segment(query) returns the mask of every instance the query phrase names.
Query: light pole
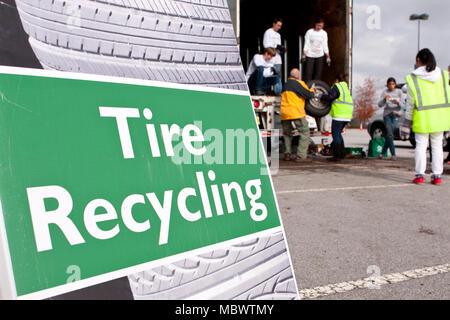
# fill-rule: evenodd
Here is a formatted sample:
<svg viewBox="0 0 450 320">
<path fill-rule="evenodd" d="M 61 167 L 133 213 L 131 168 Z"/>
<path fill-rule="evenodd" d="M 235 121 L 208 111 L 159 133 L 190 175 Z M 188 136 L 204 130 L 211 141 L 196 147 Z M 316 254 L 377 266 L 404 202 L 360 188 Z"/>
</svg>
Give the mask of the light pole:
<svg viewBox="0 0 450 320">
<path fill-rule="evenodd" d="M 429 15 L 424 13 L 425 14 L 414 14 L 410 15 L 409 20 L 412 21 L 418 21 L 418 51 L 420 51 L 420 32 L 421 22 L 422 20 L 425 21 L 429 19 Z"/>
</svg>

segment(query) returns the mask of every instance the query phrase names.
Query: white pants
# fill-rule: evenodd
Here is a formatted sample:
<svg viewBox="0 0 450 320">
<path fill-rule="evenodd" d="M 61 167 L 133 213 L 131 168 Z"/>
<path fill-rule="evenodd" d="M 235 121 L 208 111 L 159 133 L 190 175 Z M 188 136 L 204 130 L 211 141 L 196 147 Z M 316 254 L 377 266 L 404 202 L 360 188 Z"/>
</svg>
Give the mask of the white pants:
<svg viewBox="0 0 450 320">
<path fill-rule="evenodd" d="M 443 132 L 438 133 L 433 133 L 427 134 L 415 133 L 416 146 L 415 153 L 415 169 L 416 175 L 420 175 L 424 176 L 425 174 L 427 163 L 427 150 L 429 138 L 431 140 L 432 158 L 432 172 L 433 176 L 441 176 L 443 172 Z"/>
</svg>

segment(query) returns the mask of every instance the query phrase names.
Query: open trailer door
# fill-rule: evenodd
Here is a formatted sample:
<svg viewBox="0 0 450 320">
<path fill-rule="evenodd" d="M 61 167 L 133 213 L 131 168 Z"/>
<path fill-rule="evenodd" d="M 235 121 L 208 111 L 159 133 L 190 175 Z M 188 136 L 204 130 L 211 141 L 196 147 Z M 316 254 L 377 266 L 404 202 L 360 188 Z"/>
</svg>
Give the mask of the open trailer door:
<svg viewBox="0 0 450 320">
<path fill-rule="evenodd" d="M 262 40 L 264 32 L 272 26 L 273 17 L 279 17 L 283 19 L 283 25 L 280 31 L 281 37 L 287 48 L 287 52 L 284 57 L 284 73 L 293 68 L 299 68 L 301 54 L 304 44 L 305 33 L 313 26 L 314 20 L 318 17 L 323 17 L 325 21 L 325 29 L 328 34 L 330 51 L 332 58 L 332 63 L 330 67 L 326 66 L 322 80 L 330 84 L 334 82 L 336 74 L 346 73 L 351 77 L 352 55 L 352 0 L 337 0 L 332 2 L 324 0 L 312 0 L 299 2 L 287 1 L 275 3 L 270 0 L 228 0 L 234 3 L 239 20 L 234 24 L 238 26 L 238 35 L 241 59 L 246 70 L 254 54 L 262 52 Z"/>
</svg>

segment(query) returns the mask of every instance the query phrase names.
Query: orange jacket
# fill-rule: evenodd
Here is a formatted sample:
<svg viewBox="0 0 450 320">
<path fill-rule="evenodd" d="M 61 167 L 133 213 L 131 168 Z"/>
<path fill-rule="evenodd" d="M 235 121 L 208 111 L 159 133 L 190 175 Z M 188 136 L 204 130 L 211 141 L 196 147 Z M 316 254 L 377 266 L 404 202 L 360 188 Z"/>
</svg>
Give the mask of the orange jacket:
<svg viewBox="0 0 450 320">
<path fill-rule="evenodd" d="M 306 99 L 312 99 L 314 96 L 314 90 L 307 87 L 307 85 L 303 81 L 290 77 L 286 83 L 282 93 L 281 110 L 281 120 L 293 120 L 303 118 L 306 116 L 305 105 Z"/>
</svg>

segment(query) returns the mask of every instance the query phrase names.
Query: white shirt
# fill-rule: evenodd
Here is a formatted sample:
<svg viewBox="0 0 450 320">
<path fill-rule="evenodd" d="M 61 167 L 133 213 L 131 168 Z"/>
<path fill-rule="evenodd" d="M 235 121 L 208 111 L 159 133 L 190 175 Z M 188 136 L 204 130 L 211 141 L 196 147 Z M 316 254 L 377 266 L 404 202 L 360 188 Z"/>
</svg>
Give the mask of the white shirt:
<svg viewBox="0 0 450 320">
<path fill-rule="evenodd" d="M 282 64 L 282 60 L 280 55 L 277 52 L 277 55 L 270 60 L 270 64 L 271 63 L 274 65 L 280 64 L 280 65 Z"/>
<path fill-rule="evenodd" d="M 273 28 L 270 28 L 265 31 L 263 38 L 263 47 L 266 48 L 272 48 L 276 49 L 278 45 L 282 45 L 280 34 L 272 29 Z M 280 56 L 277 51 L 277 55 L 273 58 L 272 59 L 272 63 L 275 64 L 282 64 L 281 56 Z"/>
<path fill-rule="evenodd" d="M 263 44 L 264 48 L 277 48 L 278 45 L 281 45 L 281 37 L 279 33 L 275 31 L 271 28 L 270 28 L 265 31 L 263 39 Z"/>
<path fill-rule="evenodd" d="M 256 69 L 258 67 L 264 67 L 264 77 L 269 77 L 273 76 L 273 72 L 271 69 L 274 65 L 270 62 L 274 59 L 268 61 L 264 60 L 263 55 L 261 54 L 256 54 L 251 61 L 248 69 L 246 75 L 247 79 L 247 81 Z"/>
<path fill-rule="evenodd" d="M 312 58 L 318 58 L 324 56 L 325 54 L 329 54 L 328 39 L 327 32 L 323 30 L 317 31 L 315 29 L 311 29 L 306 32 L 305 38 L 305 42 L 304 51 L 306 51 L 306 56 Z"/>
</svg>

